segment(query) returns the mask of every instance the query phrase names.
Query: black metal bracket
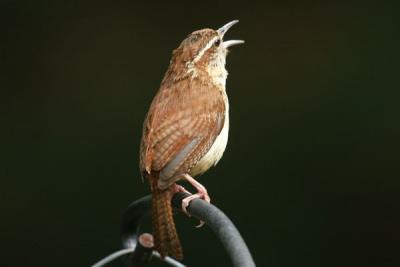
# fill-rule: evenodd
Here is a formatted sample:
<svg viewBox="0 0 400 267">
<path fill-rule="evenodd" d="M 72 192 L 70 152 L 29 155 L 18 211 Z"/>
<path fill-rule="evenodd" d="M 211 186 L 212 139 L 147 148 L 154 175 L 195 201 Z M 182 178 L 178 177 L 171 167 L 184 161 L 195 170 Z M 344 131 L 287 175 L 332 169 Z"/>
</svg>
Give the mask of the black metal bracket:
<svg viewBox="0 0 400 267">
<path fill-rule="evenodd" d="M 153 240 L 151 235 L 146 233 L 140 233 L 140 226 L 142 218 L 149 213 L 151 206 L 151 196 L 147 196 L 135 201 L 129 205 L 123 217 L 122 230 L 121 236 L 124 249 L 110 255 L 91 267 L 98 267 L 103 266 L 114 259 L 123 255 L 129 254 L 128 261 L 128 266 L 144 266 L 154 257 L 161 259 L 158 253 L 153 250 Z M 189 214 L 202 221 L 211 228 L 225 248 L 229 256 L 234 267 L 254 267 L 255 264 L 250 252 L 239 232 L 232 222 L 223 212 L 213 205 L 201 199 L 193 199 L 187 208 Z M 190 194 L 179 192 L 172 197 L 172 205 L 181 211 L 182 200 Z M 167 256 L 163 261 L 172 266 L 184 266 L 183 264 Z"/>
</svg>

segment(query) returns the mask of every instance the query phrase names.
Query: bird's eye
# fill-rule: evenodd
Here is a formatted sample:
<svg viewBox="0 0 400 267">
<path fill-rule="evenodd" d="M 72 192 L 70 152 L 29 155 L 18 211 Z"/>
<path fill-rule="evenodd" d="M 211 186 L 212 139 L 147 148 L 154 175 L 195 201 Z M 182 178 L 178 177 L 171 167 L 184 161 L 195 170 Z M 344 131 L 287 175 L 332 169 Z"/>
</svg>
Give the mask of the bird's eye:
<svg viewBox="0 0 400 267">
<path fill-rule="evenodd" d="M 220 38 L 219 40 L 218 38 L 214 43 L 215 46 L 219 46 L 221 42 Z"/>
</svg>

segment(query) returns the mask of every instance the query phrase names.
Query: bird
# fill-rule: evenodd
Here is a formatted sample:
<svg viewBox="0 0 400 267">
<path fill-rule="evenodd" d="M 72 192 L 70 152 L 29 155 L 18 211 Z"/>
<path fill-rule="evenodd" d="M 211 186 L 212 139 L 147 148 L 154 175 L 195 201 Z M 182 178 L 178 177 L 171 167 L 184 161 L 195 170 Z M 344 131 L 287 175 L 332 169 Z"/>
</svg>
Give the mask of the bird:
<svg viewBox="0 0 400 267">
<path fill-rule="evenodd" d="M 140 148 L 140 171 L 143 179 L 149 182 L 152 198 L 152 205 L 151 212 L 154 241 L 154 249 L 159 252 L 162 258 L 169 256 L 179 260 L 183 260 L 183 252 L 181 243 L 178 236 L 172 213 L 171 199 L 174 193 L 187 190 L 176 183 L 180 180 L 187 180 L 198 192 L 182 200 L 182 208 L 184 213 L 191 200 L 198 198 L 210 202 L 210 198 L 205 187 L 193 178 L 203 173 L 218 163 L 224 152 L 228 141 L 229 121 L 229 103 L 225 88 L 228 73 L 225 67 L 227 53 L 229 47 L 244 43 L 243 39 L 223 41 L 224 34 L 239 20 L 233 20 L 216 30 L 208 28 L 195 31 L 189 34 L 172 53 L 169 66 L 161 82 L 160 87 L 152 101 L 149 109 L 145 117 Z"/>
</svg>

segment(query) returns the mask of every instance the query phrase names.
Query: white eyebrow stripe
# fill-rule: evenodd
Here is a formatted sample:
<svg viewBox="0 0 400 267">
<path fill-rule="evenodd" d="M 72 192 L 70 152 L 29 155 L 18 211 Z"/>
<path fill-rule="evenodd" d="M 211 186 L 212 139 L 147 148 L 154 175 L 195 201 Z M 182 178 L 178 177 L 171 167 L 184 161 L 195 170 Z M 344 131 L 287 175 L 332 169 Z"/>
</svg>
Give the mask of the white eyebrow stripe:
<svg viewBox="0 0 400 267">
<path fill-rule="evenodd" d="M 201 58 L 208 49 L 213 45 L 216 40 L 220 38 L 219 36 L 216 36 L 210 40 L 207 44 L 196 56 L 193 61 L 193 63 L 194 63 L 201 59 Z"/>
</svg>

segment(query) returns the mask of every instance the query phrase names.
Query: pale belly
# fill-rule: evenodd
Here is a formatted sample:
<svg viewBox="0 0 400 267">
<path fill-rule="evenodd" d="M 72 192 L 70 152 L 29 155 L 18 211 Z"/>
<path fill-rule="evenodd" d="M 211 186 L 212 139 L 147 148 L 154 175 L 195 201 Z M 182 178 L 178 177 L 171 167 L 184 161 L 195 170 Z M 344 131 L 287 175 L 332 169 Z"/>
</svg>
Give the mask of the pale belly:
<svg viewBox="0 0 400 267">
<path fill-rule="evenodd" d="M 214 142 L 210 149 L 201 159 L 190 171 L 190 176 L 195 176 L 203 173 L 213 166 L 215 166 L 222 157 L 226 147 L 228 139 L 229 125 L 229 112 L 227 107 L 225 114 L 225 118 L 223 127 L 220 133 Z"/>
</svg>

